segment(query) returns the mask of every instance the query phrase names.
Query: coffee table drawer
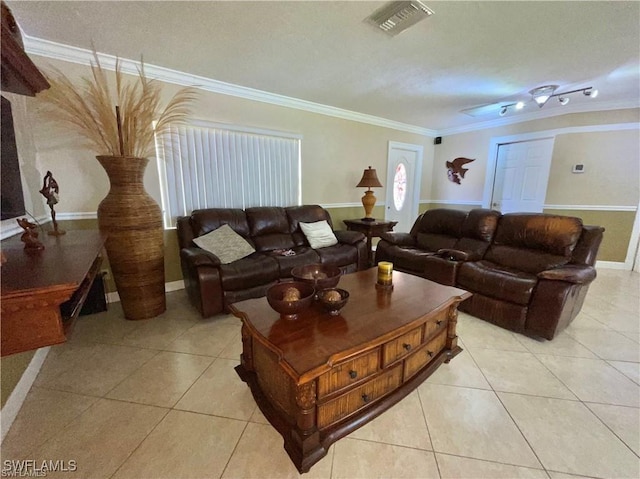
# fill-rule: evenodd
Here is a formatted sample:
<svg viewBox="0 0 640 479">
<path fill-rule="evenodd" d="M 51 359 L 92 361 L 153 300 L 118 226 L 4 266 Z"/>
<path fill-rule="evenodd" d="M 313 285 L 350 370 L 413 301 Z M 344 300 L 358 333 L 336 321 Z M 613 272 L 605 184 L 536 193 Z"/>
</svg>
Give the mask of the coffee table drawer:
<svg viewBox="0 0 640 479">
<path fill-rule="evenodd" d="M 372 403 L 383 396 L 399 387 L 402 382 L 402 366 L 398 365 L 382 375 L 366 383 L 339 397 L 319 406 L 318 407 L 317 422 L 319 430 L 341 420 Z"/>
<path fill-rule="evenodd" d="M 379 348 L 376 349 L 345 362 L 337 364 L 328 372 L 322 375 L 318 379 L 318 399 L 327 395 L 357 382 L 377 372 L 379 367 Z"/>
<path fill-rule="evenodd" d="M 422 338 L 422 326 L 421 326 L 403 335 L 398 338 L 387 343 L 383 347 L 383 368 L 397 360 L 411 353 L 421 344 Z"/>
<path fill-rule="evenodd" d="M 405 381 L 412 376 L 426 365 L 445 347 L 447 335 L 445 328 L 441 332 L 425 345 L 420 348 L 411 356 L 404 361 L 404 375 Z"/>
<path fill-rule="evenodd" d="M 447 323 L 448 310 L 446 309 L 427 321 L 425 325 L 425 333 L 424 337 L 426 341 L 435 334 L 439 329 L 446 327 Z"/>
</svg>

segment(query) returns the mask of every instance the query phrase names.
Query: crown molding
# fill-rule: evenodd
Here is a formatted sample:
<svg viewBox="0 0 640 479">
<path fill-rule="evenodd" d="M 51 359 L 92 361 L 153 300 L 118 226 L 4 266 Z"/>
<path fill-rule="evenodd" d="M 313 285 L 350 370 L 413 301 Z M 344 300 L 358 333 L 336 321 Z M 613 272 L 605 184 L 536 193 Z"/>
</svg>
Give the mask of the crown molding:
<svg viewBox="0 0 640 479">
<path fill-rule="evenodd" d="M 339 108 L 241 86 L 144 63 L 146 77 L 183 86 L 193 86 L 205 91 L 286 107 L 343 119 L 416 134 L 428 137 L 436 137 L 436 132 L 430 129 Z M 93 53 L 89 50 L 38 38 L 27 35 L 22 35 L 26 53 L 89 66 L 94 59 Z M 141 62 L 120 58 L 121 72 L 136 75 Z M 98 53 L 98 59 L 103 67 L 111 70 L 115 69 L 116 56 Z"/>
<path fill-rule="evenodd" d="M 590 104 L 573 105 L 548 109 L 542 109 L 528 113 L 517 113 L 513 116 L 505 117 L 500 117 L 493 120 L 484 121 L 458 127 L 448 128 L 436 131 L 436 136 L 445 136 L 514 124 L 576 113 L 582 113 L 615 110 L 640 108 L 640 103 L 636 100 L 629 101 L 608 101 L 594 102 Z"/>
</svg>

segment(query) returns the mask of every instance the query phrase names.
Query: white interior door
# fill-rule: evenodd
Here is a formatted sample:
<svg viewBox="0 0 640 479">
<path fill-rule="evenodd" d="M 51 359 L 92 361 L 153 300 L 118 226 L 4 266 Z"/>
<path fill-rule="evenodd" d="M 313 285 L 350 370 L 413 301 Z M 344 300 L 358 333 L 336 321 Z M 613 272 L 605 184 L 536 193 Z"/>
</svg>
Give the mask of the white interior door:
<svg viewBox="0 0 640 479">
<path fill-rule="evenodd" d="M 389 142 L 388 155 L 388 165 L 386 185 L 386 197 L 385 220 L 398 222 L 393 231 L 402 232 L 408 232 L 417 218 L 421 181 L 423 150 L 423 146 L 394 142 Z"/>
<path fill-rule="evenodd" d="M 554 138 L 543 139 L 505 144 L 500 144 L 498 148 L 494 185 L 491 203 L 491 207 L 504 213 L 513 212 L 542 212 L 544 207 L 553 149 Z"/>
</svg>

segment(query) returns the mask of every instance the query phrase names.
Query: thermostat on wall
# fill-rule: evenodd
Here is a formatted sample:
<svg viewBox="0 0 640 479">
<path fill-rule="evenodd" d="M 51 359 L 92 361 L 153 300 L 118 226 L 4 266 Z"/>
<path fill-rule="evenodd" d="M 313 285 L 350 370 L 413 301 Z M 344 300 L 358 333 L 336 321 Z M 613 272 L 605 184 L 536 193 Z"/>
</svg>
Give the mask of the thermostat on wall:
<svg viewBox="0 0 640 479">
<path fill-rule="evenodd" d="M 584 173 L 585 169 L 585 165 L 583 164 L 575 164 L 574 166 L 573 164 L 572 172 L 575 173 Z"/>
</svg>

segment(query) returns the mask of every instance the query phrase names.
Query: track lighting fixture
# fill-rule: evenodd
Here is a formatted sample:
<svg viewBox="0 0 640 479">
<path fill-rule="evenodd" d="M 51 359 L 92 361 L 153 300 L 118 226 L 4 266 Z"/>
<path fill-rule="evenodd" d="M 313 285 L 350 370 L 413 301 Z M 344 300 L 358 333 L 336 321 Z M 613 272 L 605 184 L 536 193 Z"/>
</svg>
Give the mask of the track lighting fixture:
<svg viewBox="0 0 640 479">
<path fill-rule="evenodd" d="M 559 103 L 564 106 L 568 104 L 571 99 L 567 96 L 575 93 L 581 92 L 586 96 L 590 98 L 596 98 L 598 94 L 598 90 L 591 87 L 583 88 L 560 93 L 555 93 L 555 92 L 559 85 L 546 85 L 532 89 L 529 93 L 533 96 L 530 100 L 534 101 L 540 109 L 552 98 L 557 98 Z M 500 116 L 505 116 L 510 108 L 513 108 L 517 110 L 524 108 L 525 104 L 522 100 L 517 102 L 500 106 L 499 113 Z"/>
</svg>

